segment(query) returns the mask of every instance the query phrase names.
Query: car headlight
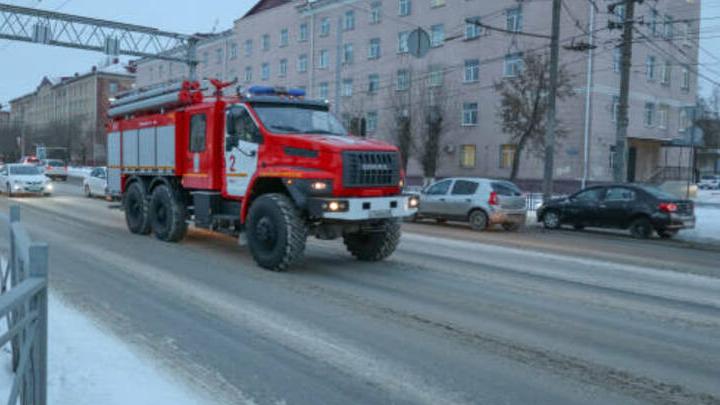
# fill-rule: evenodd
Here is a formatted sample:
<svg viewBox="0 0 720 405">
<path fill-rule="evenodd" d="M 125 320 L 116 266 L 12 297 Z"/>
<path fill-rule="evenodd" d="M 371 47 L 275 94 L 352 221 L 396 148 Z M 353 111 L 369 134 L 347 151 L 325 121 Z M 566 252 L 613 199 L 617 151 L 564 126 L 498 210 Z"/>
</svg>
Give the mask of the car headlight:
<svg viewBox="0 0 720 405">
<path fill-rule="evenodd" d="M 53 190 L 53 186 L 52 183 L 46 183 L 45 186 L 45 190 L 47 191 L 51 191 Z"/>
<path fill-rule="evenodd" d="M 415 196 L 411 196 L 408 200 L 408 208 L 411 209 L 415 209 L 419 207 L 420 201 L 419 197 Z"/>
</svg>

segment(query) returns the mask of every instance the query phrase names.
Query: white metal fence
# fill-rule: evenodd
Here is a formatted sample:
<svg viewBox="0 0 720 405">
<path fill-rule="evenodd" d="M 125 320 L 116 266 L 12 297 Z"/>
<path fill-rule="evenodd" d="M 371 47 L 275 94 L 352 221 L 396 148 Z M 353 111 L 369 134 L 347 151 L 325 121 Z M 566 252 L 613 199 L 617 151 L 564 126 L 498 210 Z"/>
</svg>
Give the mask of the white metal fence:
<svg viewBox="0 0 720 405">
<path fill-rule="evenodd" d="M 5 318 L 7 322 L 7 330 L 0 338 L 0 348 L 10 343 L 12 346 L 14 379 L 7 404 L 40 405 L 47 405 L 47 375 L 48 285 L 48 247 L 47 243 L 33 242 L 20 221 L 20 210 L 18 206 L 11 206 L 9 216 L 0 213 L 0 222 L 5 222 L 9 229 L 9 242 L 7 257 L 3 257 L 1 269 L 2 273 L 0 300 L 0 319 Z"/>
</svg>

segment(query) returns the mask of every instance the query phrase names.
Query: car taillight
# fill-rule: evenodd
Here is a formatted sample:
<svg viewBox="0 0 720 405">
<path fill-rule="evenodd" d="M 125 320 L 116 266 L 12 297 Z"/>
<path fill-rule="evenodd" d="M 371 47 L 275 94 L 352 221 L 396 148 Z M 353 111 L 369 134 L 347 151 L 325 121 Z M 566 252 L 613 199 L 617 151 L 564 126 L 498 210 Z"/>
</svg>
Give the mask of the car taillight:
<svg viewBox="0 0 720 405">
<path fill-rule="evenodd" d="M 672 213 L 677 211 L 678 209 L 677 205 L 673 203 L 662 203 L 658 206 L 661 212 Z"/>
<path fill-rule="evenodd" d="M 498 197 L 497 192 L 494 192 L 494 191 L 490 193 L 490 197 L 488 203 L 490 206 L 494 206 L 498 205 Z"/>
</svg>

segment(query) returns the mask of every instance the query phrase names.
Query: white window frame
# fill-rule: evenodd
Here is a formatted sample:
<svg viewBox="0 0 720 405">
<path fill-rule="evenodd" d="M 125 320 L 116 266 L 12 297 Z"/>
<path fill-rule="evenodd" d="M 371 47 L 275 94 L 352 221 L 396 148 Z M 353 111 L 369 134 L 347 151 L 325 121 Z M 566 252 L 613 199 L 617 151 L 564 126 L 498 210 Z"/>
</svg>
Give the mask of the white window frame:
<svg viewBox="0 0 720 405">
<path fill-rule="evenodd" d="M 479 103 L 475 102 L 464 102 L 462 109 L 461 126 L 466 127 L 477 126 L 479 122 Z"/>
</svg>

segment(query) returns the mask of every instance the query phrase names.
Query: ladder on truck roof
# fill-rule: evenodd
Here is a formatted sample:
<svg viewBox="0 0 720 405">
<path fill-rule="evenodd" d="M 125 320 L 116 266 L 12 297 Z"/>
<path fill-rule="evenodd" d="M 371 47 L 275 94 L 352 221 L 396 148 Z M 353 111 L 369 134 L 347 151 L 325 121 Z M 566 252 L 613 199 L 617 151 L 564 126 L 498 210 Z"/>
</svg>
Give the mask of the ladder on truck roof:
<svg viewBox="0 0 720 405">
<path fill-rule="evenodd" d="M 200 103 L 204 101 L 203 89 L 198 81 L 182 81 L 184 82 L 174 83 L 146 90 L 137 90 L 122 94 L 112 101 L 108 114 L 110 118 L 116 118 L 133 115 L 152 113 L 194 104 Z"/>
</svg>

